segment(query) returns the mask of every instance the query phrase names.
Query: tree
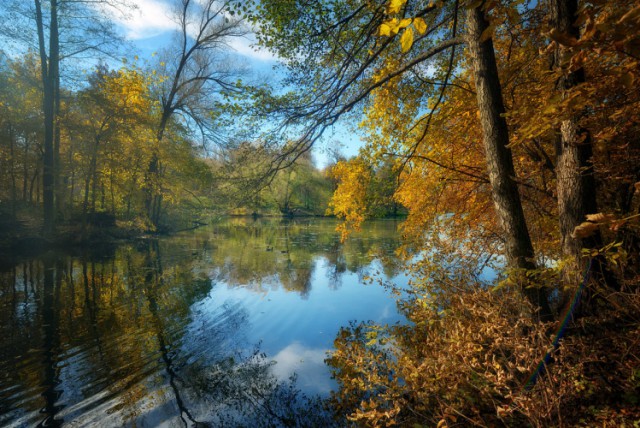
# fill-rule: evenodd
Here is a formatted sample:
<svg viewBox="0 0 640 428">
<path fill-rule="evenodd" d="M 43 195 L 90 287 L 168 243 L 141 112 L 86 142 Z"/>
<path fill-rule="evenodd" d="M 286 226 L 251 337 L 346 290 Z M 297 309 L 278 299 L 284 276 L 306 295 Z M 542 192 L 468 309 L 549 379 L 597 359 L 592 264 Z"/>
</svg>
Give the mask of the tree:
<svg viewBox="0 0 640 428">
<path fill-rule="evenodd" d="M 310 215 L 323 215 L 327 205 L 328 183 L 313 164 L 312 155 L 308 152 L 301 156 L 288 168 L 278 171 L 263 192 L 267 193 L 266 199 L 272 200 L 275 204 L 278 211 L 285 217 L 292 217 L 297 214 Z"/>
<path fill-rule="evenodd" d="M 135 68 L 123 68 L 117 71 L 110 71 L 104 67 L 99 67 L 89 79 L 89 86 L 76 94 L 73 120 L 77 123 L 67 123 L 73 127 L 75 136 L 85 142 L 77 150 L 77 156 L 84 162 L 84 193 L 81 204 L 84 224 L 88 215 L 96 215 L 96 202 L 99 193 L 104 194 L 107 187 L 111 202 L 111 213 L 116 216 L 116 192 L 130 203 L 134 198 L 131 192 L 141 184 L 137 178 L 143 174 L 134 167 L 150 157 L 143 149 L 151 134 L 152 123 L 156 117 L 157 107 L 150 95 L 151 79 Z M 101 209 L 107 210 L 103 201 Z"/>
<path fill-rule="evenodd" d="M 467 4 L 457 2 L 427 4 L 403 0 L 376 3 L 354 4 L 349 1 L 318 4 L 310 10 L 304 8 L 302 3 L 287 8 L 277 0 L 263 2 L 254 20 L 271 24 L 261 26 L 261 41 L 287 60 L 292 81 L 304 88 L 302 98 L 287 118 L 290 124 L 305 118 L 313 123 L 303 131 L 302 136 L 283 156 L 289 156 L 292 150 L 304 151 L 321 136 L 323 130 L 379 89 L 394 85 L 394 80 L 410 79 L 415 75 L 427 104 L 420 105 L 421 115 L 410 127 L 423 129 L 405 155 L 405 163 L 409 163 L 420 146 L 428 143 L 431 122 L 448 96 L 447 92 L 456 66 L 461 60 L 454 49 L 464 41 L 458 32 L 460 10 L 468 9 L 466 20 L 467 33 L 466 40 L 474 74 L 489 178 L 497 213 L 502 225 L 507 263 L 514 271 L 535 269 L 533 248 L 523 212 L 512 159 L 501 91 L 491 37 L 493 29 L 485 16 L 495 4 L 487 2 Z M 540 309 L 542 319 L 550 319 L 551 313 L 544 291 L 522 284 L 523 291 Z M 429 65 L 436 67 L 436 72 L 424 72 Z M 308 29 L 318 28 L 317 33 Z"/>
<path fill-rule="evenodd" d="M 32 181 L 32 177 L 38 174 L 37 149 L 37 142 L 40 131 L 39 126 L 41 119 L 38 113 L 41 106 L 40 92 L 37 83 L 37 77 L 38 73 L 37 60 L 33 55 L 28 54 L 24 58 L 13 60 L 5 57 L 0 66 L 0 116 L 0 159 L 2 171 L 7 171 L 0 186 L 3 201 L 9 201 L 11 205 L 11 215 L 15 217 L 19 200 L 24 203 L 33 200 L 33 192 L 29 190 Z"/>
<path fill-rule="evenodd" d="M 149 228 L 145 207 L 144 179 L 147 172 L 146 167 L 154 156 L 164 165 L 164 181 L 163 188 L 167 210 L 174 225 L 181 222 L 189 226 L 196 209 L 205 212 L 209 207 L 208 200 L 202 198 L 209 189 L 211 173 L 197 149 L 188 131 L 174 123 L 167 129 L 165 143 L 154 153 L 148 141 L 154 141 L 161 106 L 151 93 L 159 78 L 157 73 L 148 73 L 132 64 L 117 70 L 110 70 L 105 66 L 98 66 L 94 74 L 90 75 L 88 85 L 77 92 L 67 96 L 70 102 L 63 128 L 69 141 L 66 170 L 72 177 L 70 185 L 70 202 L 80 206 L 83 222 L 83 232 L 90 220 L 113 222 L 117 218 L 140 227 Z M 76 186 L 77 181 L 83 185 Z"/>
<path fill-rule="evenodd" d="M 474 75 L 489 178 L 496 210 L 504 232 L 506 261 L 509 268 L 530 271 L 536 268 L 534 261 L 535 255 L 526 222 L 515 177 L 516 177 L 511 151 L 508 146 L 510 142 L 501 90 L 492 39 L 486 36 L 489 23 L 485 15 L 487 7 L 484 1 L 478 6 L 467 11 L 467 24 L 468 28 L 467 43 L 474 69 Z M 547 321 L 552 320 L 552 314 L 545 291 L 539 288 L 533 288 L 525 281 L 522 285 L 524 293 L 534 305 L 540 309 L 540 319 Z"/>
<path fill-rule="evenodd" d="M 352 229 L 358 230 L 365 219 L 397 215 L 399 211 L 399 205 L 395 198 L 399 179 L 398 168 L 389 157 L 380 162 L 371 159 L 362 151 L 357 157 L 347 160 L 341 160 L 330 168 L 329 173 L 336 184 L 328 211 L 345 221 L 339 227 L 343 239 L 346 239 Z"/>
<path fill-rule="evenodd" d="M 83 55 L 89 52 L 106 52 L 119 42 L 112 29 L 112 23 L 96 9 L 96 5 L 100 4 L 121 10 L 128 6 L 128 0 L 108 0 L 92 2 L 79 2 L 71 0 L 34 0 L 32 8 L 24 2 L 16 1 L 10 2 L 3 16 L 9 24 L 2 33 L 5 39 L 12 40 L 23 46 L 35 47 L 40 59 L 43 99 L 42 104 L 44 133 L 43 142 L 43 226 L 45 235 L 51 235 L 55 230 L 56 199 L 62 199 L 59 189 L 60 138 L 59 119 L 60 112 L 61 62 L 66 59 Z M 34 21 L 36 37 L 31 37 L 30 32 L 24 31 L 25 25 L 24 18 Z"/>
<path fill-rule="evenodd" d="M 583 249 L 597 249 L 602 247 L 602 238 L 599 230 L 595 230 L 591 235 L 582 238 L 574 234 L 574 230 L 587 219 L 587 215 L 595 215 L 598 211 L 596 199 L 596 184 L 593 161 L 592 138 L 588 130 L 580 126 L 580 112 L 561 120 L 556 146 L 557 150 L 557 184 L 558 204 L 562 251 L 567 260 L 563 273 L 563 280 L 566 288 L 573 289 L 582 281 Z M 567 92 L 586 82 L 584 67 L 571 67 L 568 63 L 571 59 L 571 49 L 566 40 L 557 40 L 553 56 L 553 68 L 559 75 L 557 83 L 557 90 L 565 99 Z M 552 35 L 557 39 L 568 38 L 572 40 L 580 40 L 580 29 L 574 24 L 578 17 L 578 0 L 561 1 L 555 0 L 552 3 Z M 601 282 L 613 287 L 616 281 L 609 271 L 603 258 L 599 256 L 594 258 L 588 273 L 597 282 Z"/>
<path fill-rule="evenodd" d="M 59 74 L 60 46 L 58 22 L 58 0 L 51 0 L 50 5 L 49 40 L 49 50 L 45 44 L 45 25 L 42 10 L 41 0 L 34 0 L 36 15 L 35 20 L 37 29 L 43 91 L 44 134 L 43 173 L 43 226 L 45 235 L 49 236 L 54 232 L 55 222 L 54 200 L 55 188 L 54 146 L 56 118 L 58 114 L 60 78 Z"/>
<path fill-rule="evenodd" d="M 179 27 L 177 31 L 175 45 L 161 54 L 161 73 L 165 78 L 158 89 L 160 112 L 155 139 L 152 144 L 152 157 L 148 165 L 146 176 L 146 207 L 149 218 L 154 227 L 158 226 L 162 210 L 163 190 L 161 181 L 163 168 L 158 155 L 171 119 L 178 117 L 186 124 L 197 127 L 204 140 L 216 140 L 221 138 L 220 130 L 213 127 L 211 110 L 210 106 L 214 104 L 216 95 L 236 90 L 236 83 L 237 71 L 224 53 L 231 39 L 244 36 L 246 32 L 240 21 L 229 14 L 229 2 L 225 1 L 209 0 L 198 2 L 191 0 L 180 0 L 177 4 L 175 19 Z"/>
</svg>

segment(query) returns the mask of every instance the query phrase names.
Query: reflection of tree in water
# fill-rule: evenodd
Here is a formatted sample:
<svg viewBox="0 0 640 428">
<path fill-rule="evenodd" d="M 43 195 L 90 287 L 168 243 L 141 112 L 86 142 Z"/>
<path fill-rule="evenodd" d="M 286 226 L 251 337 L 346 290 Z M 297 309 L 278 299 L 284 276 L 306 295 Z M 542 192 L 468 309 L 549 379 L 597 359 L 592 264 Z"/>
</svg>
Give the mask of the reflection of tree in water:
<svg viewBox="0 0 640 428">
<path fill-rule="evenodd" d="M 231 285 L 245 286 L 260 292 L 279 287 L 299 293 L 304 297 L 309 295 L 313 273 L 318 260 L 325 259 L 329 265 L 329 283 L 331 288 L 339 288 L 343 273 L 352 272 L 362 275 L 375 258 L 382 264 L 384 273 L 391 277 L 398 274 L 401 266 L 394 253 L 399 244 L 396 232 L 396 224 L 391 222 L 365 223 L 362 232 L 355 234 L 345 243 L 340 242 L 339 233 L 335 231 L 336 221 L 300 220 L 284 221 L 269 219 L 232 219 L 216 225 L 214 231 L 217 247 L 210 255 L 212 264 L 217 267 L 217 279 Z"/>
<path fill-rule="evenodd" d="M 295 375 L 287 383 L 277 379 L 271 372 L 272 363 L 257 348 L 252 354 L 226 358 L 212 365 L 201 366 L 191 365 L 185 370 L 190 373 L 193 389 L 206 401 L 210 413 L 207 425 L 217 427 L 275 427 L 331 427 L 335 424 L 323 401 L 317 397 L 308 397 L 296 388 Z"/>
<path fill-rule="evenodd" d="M 306 403 L 291 383 L 278 382 L 270 372 L 270 363 L 258 353 L 242 356 L 236 342 L 249 315 L 241 305 L 222 305 L 212 321 L 206 324 L 191 311 L 195 303 L 206 297 L 211 289 L 210 279 L 193 277 L 190 261 L 180 258 L 164 260 L 157 244 L 153 241 L 142 248 L 123 247 L 112 260 L 53 256 L 9 268 L 9 272 L 0 273 L 0 332 L 4 340 L 0 352 L 0 425 L 57 426 L 63 423 L 89 425 L 96 423 L 113 426 L 125 424 L 154 426 L 171 419 L 185 425 L 238 426 L 243 419 L 250 426 L 290 426 L 293 421 L 302 421 L 309 412 L 296 413 L 296 403 Z"/>
<path fill-rule="evenodd" d="M 182 422 L 187 426 L 194 424 L 200 426 L 322 426 L 330 426 L 332 422 L 322 406 L 322 400 L 308 398 L 295 388 L 295 379 L 285 382 L 279 381 L 270 371 L 272 363 L 257 349 L 248 356 L 239 351 L 234 352 L 231 343 L 248 318 L 246 310 L 239 306 L 224 306 L 224 324 L 218 323 L 212 328 L 206 326 L 199 331 L 186 329 L 187 337 L 178 338 L 169 345 L 165 336 L 166 320 L 161 314 L 168 313 L 160 305 L 156 294 L 164 287 L 162 260 L 159 247 L 152 243 L 147 252 L 147 269 L 144 283 L 152 317 L 152 324 L 170 388 Z M 213 349 L 198 349 L 198 336 L 206 335 L 203 345 L 207 343 L 223 345 Z M 197 333 L 195 338 L 190 337 L 189 333 Z"/>
<path fill-rule="evenodd" d="M 41 395 L 44 400 L 44 406 L 40 412 L 45 415 L 45 420 L 38 425 L 55 427 L 63 425 L 61 420 L 54 418 L 62 408 L 57 402 L 62 392 L 58 387 L 60 383 L 59 370 L 56 364 L 60 348 L 60 338 L 58 333 L 59 314 L 56 308 L 59 303 L 61 283 L 60 266 L 47 256 L 44 260 L 44 293 L 42 313 L 44 319 L 42 348 L 43 352 L 43 383 L 44 389 Z"/>
<path fill-rule="evenodd" d="M 391 242 L 392 232 L 371 230 L 359 244 L 340 243 L 332 223 L 294 222 L 245 227 L 242 223 L 216 227 L 213 232 L 187 235 L 184 241 L 169 239 L 122 246 L 105 254 L 84 254 L 79 258 L 56 254 L 7 267 L 8 271 L 0 273 L 0 333 L 3 339 L 0 355 L 0 425 L 75 424 L 88 425 L 95 423 L 113 426 L 128 424 L 151 426 L 170 421 L 183 425 L 240 426 L 328 426 L 319 401 L 302 396 L 294 381 L 283 382 L 274 376 L 271 362 L 258 351 L 244 355 L 238 342 L 249 317 L 241 304 L 220 304 L 209 319 L 198 313 L 199 304 L 211 295 L 211 267 L 227 266 L 223 279 L 253 281 L 257 284 L 272 281 L 272 285 L 306 295 L 319 257 L 327 261 L 331 286 L 338 287 L 343 273 L 362 270 L 371 263 L 371 254 Z"/>
<path fill-rule="evenodd" d="M 0 425 L 12 424 L 17 416 L 23 417 L 31 412 L 39 415 L 37 418 L 23 418 L 24 424 L 43 426 L 60 426 L 63 421 L 57 415 L 66 406 L 58 401 L 63 393 L 59 362 L 62 342 L 59 327 L 62 321 L 58 308 L 61 302 L 62 276 L 63 266 L 51 253 L 43 256 L 42 263 L 30 261 L 10 268 L 10 275 L 3 273 L 0 277 L 0 320 L 2 343 L 0 359 Z M 17 409 L 15 404 L 24 401 L 25 395 L 31 398 L 23 409 Z M 26 368 L 25 360 L 34 364 Z M 7 288 L 11 289 L 10 298 L 7 292 Z M 19 279 L 18 271 L 22 271 Z"/>
</svg>

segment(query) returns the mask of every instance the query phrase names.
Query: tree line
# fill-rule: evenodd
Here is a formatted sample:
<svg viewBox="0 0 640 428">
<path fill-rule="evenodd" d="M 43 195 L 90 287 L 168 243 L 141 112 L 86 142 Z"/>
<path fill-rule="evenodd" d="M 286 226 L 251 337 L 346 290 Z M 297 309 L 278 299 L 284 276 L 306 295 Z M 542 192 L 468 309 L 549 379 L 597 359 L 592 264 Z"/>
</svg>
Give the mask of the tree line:
<svg viewBox="0 0 640 428">
<path fill-rule="evenodd" d="M 315 167 L 310 155 L 298 159 L 288 170 L 275 170 L 273 175 L 259 182 L 233 179 L 233 172 L 241 171 L 244 178 L 259 169 L 260 159 L 244 156 L 259 146 L 250 129 L 257 128 L 256 122 L 236 119 L 251 109 L 239 110 L 239 100 L 249 100 L 253 89 L 239 80 L 250 71 L 230 54 L 229 41 L 247 35 L 248 28 L 239 17 L 232 16 L 229 2 L 183 0 L 176 3 L 174 41 L 145 62 L 135 57 L 123 62 L 113 58 L 122 54 L 117 45 L 124 43 L 106 14 L 97 12 L 96 7 L 125 16 L 136 4 L 116 0 L 87 3 L 61 0 L 7 3 L 0 12 L 8 25 L 1 35 L 8 46 L 0 57 L 0 146 L 2 174 L 0 180 L 1 208 L 6 215 L 4 229 L 12 229 L 12 219 L 41 225 L 45 236 L 54 236 L 58 225 L 80 224 L 83 232 L 92 225 L 113 226 L 115 221 L 140 230 L 158 230 L 171 224 L 200 220 L 213 213 L 280 214 L 287 216 L 302 214 L 324 215 L 334 183 L 326 167 L 324 172 Z M 100 59 L 97 65 L 83 69 L 79 62 Z"/>
</svg>

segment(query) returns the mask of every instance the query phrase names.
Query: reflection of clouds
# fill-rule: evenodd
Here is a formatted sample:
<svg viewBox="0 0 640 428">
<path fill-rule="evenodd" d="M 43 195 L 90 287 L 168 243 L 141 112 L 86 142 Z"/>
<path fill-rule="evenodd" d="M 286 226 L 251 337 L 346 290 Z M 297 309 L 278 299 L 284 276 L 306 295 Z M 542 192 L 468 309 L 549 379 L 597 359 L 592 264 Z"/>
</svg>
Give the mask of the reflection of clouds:
<svg viewBox="0 0 640 428">
<path fill-rule="evenodd" d="M 390 308 L 390 306 L 386 305 L 383 309 L 380 317 L 382 320 L 391 318 L 396 315 L 397 311 L 396 313 L 395 308 Z"/>
<path fill-rule="evenodd" d="M 297 386 L 304 392 L 308 394 L 328 394 L 332 388 L 332 383 L 329 373 L 329 368 L 325 365 L 324 360 L 328 351 L 327 349 L 313 348 L 308 348 L 297 342 L 293 342 L 276 354 L 273 358 L 277 363 L 271 368 L 273 373 L 280 381 L 287 381 L 295 372 L 297 375 Z"/>
</svg>

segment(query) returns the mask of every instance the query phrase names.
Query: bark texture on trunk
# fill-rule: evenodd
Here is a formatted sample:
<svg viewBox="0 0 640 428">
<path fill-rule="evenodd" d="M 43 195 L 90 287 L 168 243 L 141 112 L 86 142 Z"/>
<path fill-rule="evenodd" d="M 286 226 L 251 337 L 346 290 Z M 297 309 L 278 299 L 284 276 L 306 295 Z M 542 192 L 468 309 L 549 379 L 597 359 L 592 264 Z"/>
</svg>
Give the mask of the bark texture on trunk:
<svg viewBox="0 0 640 428">
<path fill-rule="evenodd" d="M 171 92 L 169 99 L 163 106 L 163 112 L 159 124 L 152 156 L 145 177 L 145 192 L 145 205 L 148 217 L 151 223 L 156 229 L 159 225 L 162 209 L 162 204 L 163 198 L 161 188 L 161 167 L 159 155 L 159 149 L 164 137 L 165 131 L 171 115 L 173 114 L 173 110 L 169 107 L 167 103 L 172 103 L 175 93 Z"/>
<path fill-rule="evenodd" d="M 489 176 L 495 208 L 504 233 L 506 256 L 508 267 L 513 270 L 533 270 L 537 267 L 534 262 L 534 252 L 524 213 L 518 188 L 515 178 L 515 170 L 511 151 L 508 147 L 509 141 L 508 127 L 504 116 L 505 110 L 492 39 L 481 40 L 483 32 L 489 27 L 482 5 L 467 11 L 467 39 L 468 51 L 473 64 L 478 104 Z M 539 308 L 539 317 L 544 320 L 550 320 L 552 316 L 548 301 L 546 290 L 538 287 L 527 287 L 526 282 L 523 286 L 523 292 L 532 304 Z"/>
<path fill-rule="evenodd" d="M 582 280 L 582 248 L 597 248 L 602 246 L 602 239 L 599 231 L 589 238 L 577 239 L 572 236 L 574 228 L 586 220 L 586 215 L 598 212 L 596 197 L 596 185 L 592 161 L 592 142 L 589 132 L 579 126 L 579 117 L 575 115 L 562 121 L 556 141 L 556 151 L 557 161 L 556 168 L 559 221 L 562 251 L 566 261 L 562 276 L 565 287 L 571 290 L 578 286 Z M 574 25 L 577 16 L 578 4 L 577 0 L 552 0 L 552 25 L 557 32 L 571 36 L 576 39 L 580 38 L 579 28 Z M 585 70 L 581 68 L 570 72 L 563 72 L 555 87 L 562 94 L 585 81 Z M 605 261 L 597 257 L 591 264 L 591 278 L 615 286 L 615 277 L 607 270 Z M 553 65 L 554 69 L 563 70 L 571 59 L 571 48 L 558 43 L 554 52 Z"/>
</svg>

